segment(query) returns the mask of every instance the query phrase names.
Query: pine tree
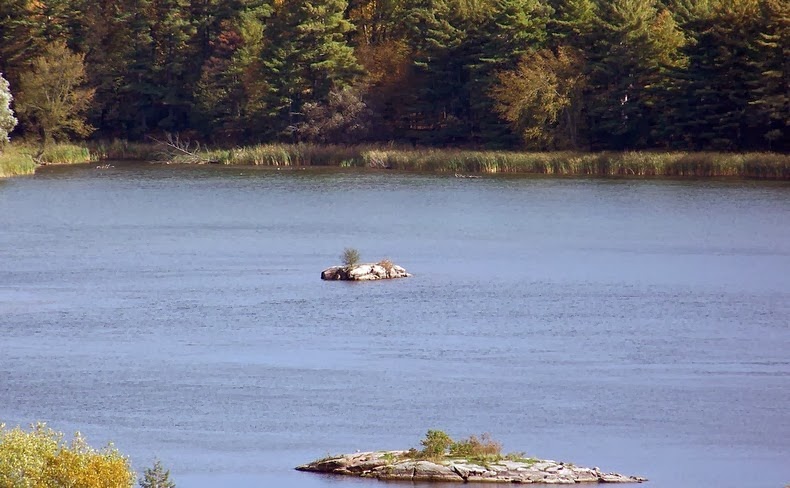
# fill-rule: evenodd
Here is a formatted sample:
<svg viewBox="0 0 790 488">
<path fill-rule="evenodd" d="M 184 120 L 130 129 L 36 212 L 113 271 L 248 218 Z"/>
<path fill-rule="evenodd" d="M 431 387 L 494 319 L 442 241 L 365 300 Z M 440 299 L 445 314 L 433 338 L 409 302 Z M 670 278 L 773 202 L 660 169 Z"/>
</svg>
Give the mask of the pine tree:
<svg viewBox="0 0 790 488">
<path fill-rule="evenodd" d="M 156 460 L 153 467 L 145 469 L 144 476 L 138 481 L 141 488 L 174 488 L 176 487 L 175 483 L 170 480 L 169 475 L 170 474 L 169 470 L 165 470 L 160 461 Z"/>
<path fill-rule="evenodd" d="M 588 40 L 588 74 L 587 109 L 593 147 L 618 149 L 645 147 L 655 143 L 652 138 L 661 108 L 659 88 L 661 75 L 668 65 L 683 63 L 679 51 L 684 41 L 671 16 L 657 10 L 655 0 L 614 0 L 600 3 L 600 13 Z"/>
<path fill-rule="evenodd" d="M 450 0 L 413 0 L 407 7 L 404 23 L 408 28 L 407 38 L 413 50 L 413 85 L 415 89 L 411 98 L 405 98 L 407 116 L 405 120 L 404 133 L 414 142 L 448 143 L 459 140 L 465 131 L 459 116 L 468 105 L 467 94 L 463 88 L 468 76 L 464 71 L 464 58 L 457 52 L 465 41 L 467 32 L 463 25 L 459 6 Z"/>
<path fill-rule="evenodd" d="M 469 105 L 468 116 L 469 138 L 474 142 L 497 146 L 513 144 L 512 132 L 499 119 L 494 108 L 494 102 L 489 94 L 499 72 L 513 69 L 525 53 L 538 49 L 544 45 L 546 38 L 546 28 L 549 11 L 539 0 L 493 0 L 492 9 L 473 31 L 465 47 L 469 55 L 465 68 L 468 73 L 468 82 L 464 90 L 468 93 Z"/>
<path fill-rule="evenodd" d="M 596 6 L 593 0 L 550 0 L 549 5 L 553 11 L 548 26 L 553 44 L 570 46 L 580 49 L 585 47 L 584 43 L 592 31 L 597 14 Z"/>
<path fill-rule="evenodd" d="M 759 0 L 713 0 L 689 10 L 689 19 L 683 27 L 693 38 L 684 51 L 688 58 L 688 67 L 675 70 L 672 77 L 673 93 L 670 126 L 677 146 L 698 149 L 735 150 L 758 146 L 761 138 L 750 128 L 756 108 L 751 104 L 754 95 L 751 93 L 756 77 L 762 76 L 752 67 L 757 54 L 752 40 L 758 38 L 757 13 Z"/>
<path fill-rule="evenodd" d="M 301 121 L 302 107 L 305 103 L 326 101 L 332 89 L 340 89 L 351 84 L 361 73 L 361 69 L 347 40 L 347 36 L 352 26 L 344 16 L 347 5 L 346 0 L 283 0 L 271 18 L 265 34 L 265 45 L 261 56 L 263 76 L 270 88 L 268 99 L 268 109 L 270 124 L 274 128 L 273 135 L 294 134 L 296 125 Z"/>
<path fill-rule="evenodd" d="M 260 79 L 259 74 L 262 68 L 261 52 L 264 40 L 265 19 L 271 14 L 270 6 L 257 2 L 243 2 L 231 17 L 221 22 L 209 43 L 210 51 L 201 68 L 201 75 L 195 90 L 196 105 L 192 120 L 197 129 L 212 137 L 227 141 L 241 142 L 255 138 L 250 128 L 256 127 L 255 118 L 259 117 L 267 88 L 265 81 Z"/>
<path fill-rule="evenodd" d="M 749 63 L 753 68 L 754 80 L 750 83 L 752 98 L 751 103 L 753 110 L 753 124 L 756 137 L 761 137 L 770 149 L 781 151 L 790 150 L 790 4 L 781 0 L 762 0 L 760 4 L 758 37 L 753 41 L 756 49 L 755 56 Z M 754 146 L 760 146 L 756 140 Z"/>
</svg>

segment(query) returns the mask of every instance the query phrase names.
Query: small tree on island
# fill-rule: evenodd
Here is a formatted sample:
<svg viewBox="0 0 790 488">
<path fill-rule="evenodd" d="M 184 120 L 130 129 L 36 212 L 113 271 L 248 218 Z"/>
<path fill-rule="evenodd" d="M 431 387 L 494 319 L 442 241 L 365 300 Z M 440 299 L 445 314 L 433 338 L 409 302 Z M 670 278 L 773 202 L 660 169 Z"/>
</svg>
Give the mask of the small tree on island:
<svg viewBox="0 0 790 488">
<path fill-rule="evenodd" d="M 360 254 L 358 250 L 354 248 L 345 248 L 341 256 L 341 260 L 344 266 L 348 268 L 352 268 L 358 265 L 360 261 Z"/>
<path fill-rule="evenodd" d="M 8 82 L 0 72 L 0 154 L 2 151 L 3 145 L 9 141 L 9 133 L 13 130 L 17 123 L 17 119 L 14 117 L 14 113 L 10 106 L 13 99 Z"/>
<path fill-rule="evenodd" d="M 454 443 L 451 437 L 443 431 L 437 430 L 428 430 L 425 438 L 421 442 L 423 449 L 420 453 L 424 458 L 431 459 L 438 459 L 444 456 Z"/>
<path fill-rule="evenodd" d="M 140 488 L 175 488 L 176 484 L 169 479 L 169 470 L 165 470 L 160 461 L 156 460 L 153 467 L 146 469 L 143 477 L 139 481 Z"/>
</svg>

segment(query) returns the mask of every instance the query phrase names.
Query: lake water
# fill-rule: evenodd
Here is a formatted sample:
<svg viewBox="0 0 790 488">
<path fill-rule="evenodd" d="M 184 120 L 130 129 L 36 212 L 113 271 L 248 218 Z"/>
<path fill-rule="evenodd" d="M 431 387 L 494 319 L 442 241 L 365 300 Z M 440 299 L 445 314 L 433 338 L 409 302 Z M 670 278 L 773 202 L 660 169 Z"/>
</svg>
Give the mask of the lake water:
<svg viewBox="0 0 790 488">
<path fill-rule="evenodd" d="M 115 168 L 47 167 L 34 176 L 0 181 L 0 421 L 13 425 L 42 421 L 69 434 L 80 429 L 94 446 L 113 441 L 139 471 L 161 458 L 179 487 L 381 487 L 382 483 L 296 472 L 292 467 L 330 453 L 415 447 L 428 429 L 443 429 L 456 439 L 488 431 L 512 451 L 649 477 L 651 487 L 782 487 L 790 480 L 790 184 L 746 181 L 581 179 L 502 177 L 471 179 L 389 172 L 294 171 L 117 164 Z M 415 275 L 410 279 L 365 283 L 321 282 L 318 274 L 351 245 L 368 261 L 389 257 Z"/>
</svg>

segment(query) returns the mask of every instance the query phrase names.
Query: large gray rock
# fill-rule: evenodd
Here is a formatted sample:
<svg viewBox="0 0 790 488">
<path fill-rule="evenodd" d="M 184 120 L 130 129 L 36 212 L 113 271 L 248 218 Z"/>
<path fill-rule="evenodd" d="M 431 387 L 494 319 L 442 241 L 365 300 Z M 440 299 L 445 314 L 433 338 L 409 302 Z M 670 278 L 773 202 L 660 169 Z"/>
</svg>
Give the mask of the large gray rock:
<svg viewBox="0 0 790 488">
<path fill-rule="evenodd" d="M 335 456 L 297 467 L 298 470 L 377 478 L 383 480 L 461 482 L 566 484 L 585 483 L 640 483 L 647 480 L 641 477 L 629 476 L 616 473 L 603 473 L 597 468 L 585 468 L 548 460 L 492 460 L 483 466 L 460 459 L 449 458 L 437 461 L 418 460 L 409 457 L 407 451 L 377 451 Z"/>
<path fill-rule="evenodd" d="M 464 481 L 452 468 L 444 465 L 426 461 L 419 461 L 415 463 L 414 473 L 412 481 Z"/>
<path fill-rule="evenodd" d="M 412 275 L 407 273 L 405 269 L 400 266 L 389 263 L 369 263 L 353 266 L 355 267 L 339 266 L 335 266 L 325 269 L 321 274 L 321 279 L 326 280 L 337 280 L 366 281 L 409 277 Z"/>
</svg>

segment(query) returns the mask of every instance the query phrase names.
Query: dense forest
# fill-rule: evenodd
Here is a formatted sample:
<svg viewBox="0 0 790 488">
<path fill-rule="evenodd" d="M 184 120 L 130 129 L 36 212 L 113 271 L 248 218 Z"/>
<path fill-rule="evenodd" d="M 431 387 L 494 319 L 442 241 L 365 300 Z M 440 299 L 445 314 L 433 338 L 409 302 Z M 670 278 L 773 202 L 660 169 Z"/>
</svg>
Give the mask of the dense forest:
<svg viewBox="0 0 790 488">
<path fill-rule="evenodd" d="M 53 138 L 80 136 L 132 139 L 169 132 L 226 145 L 272 141 L 353 143 L 370 141 L 442 146 L 601 150 L 605 149 L 790 150 L 790 3 L 785 0 L 97 0 L 0 0 L 0 71 L 8 81 L 19 123 L 14 136 Z"/>
</svg>

